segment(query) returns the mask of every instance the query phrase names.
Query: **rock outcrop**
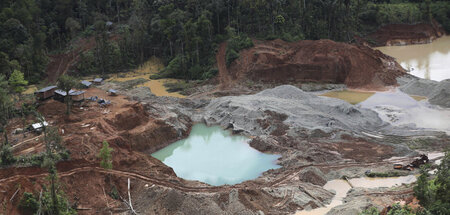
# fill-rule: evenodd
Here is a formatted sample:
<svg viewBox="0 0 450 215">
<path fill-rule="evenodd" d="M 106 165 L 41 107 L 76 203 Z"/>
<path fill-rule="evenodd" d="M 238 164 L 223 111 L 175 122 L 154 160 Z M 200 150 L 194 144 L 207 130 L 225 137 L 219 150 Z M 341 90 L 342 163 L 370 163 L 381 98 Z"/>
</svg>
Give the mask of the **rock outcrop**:
<svg viewBox="0 0 450 215">
<path fill-rule="evenodd" d="M 245 83 L 249 81 L 268 83 L 277 85 L 288 84 L 308 83 L 311 82 L 322 83 L 345 84 L 352 87 L 378 88 L 396 84 L 396 77 L 403 75 L 405 71 L 394 59 L 378 51 L 365 46 L 360 46 L 326 40 L 321 40 L 315 41 L 305 40 L 291 43 L 280 40 L 274 40 L 265 42 L 255 41 L 255 47 L 240 51 L 240 58 L 235 61 L 225 71 L 220 71 L 220 79 L 230 79 L 235 83 Z"/>
</svg>

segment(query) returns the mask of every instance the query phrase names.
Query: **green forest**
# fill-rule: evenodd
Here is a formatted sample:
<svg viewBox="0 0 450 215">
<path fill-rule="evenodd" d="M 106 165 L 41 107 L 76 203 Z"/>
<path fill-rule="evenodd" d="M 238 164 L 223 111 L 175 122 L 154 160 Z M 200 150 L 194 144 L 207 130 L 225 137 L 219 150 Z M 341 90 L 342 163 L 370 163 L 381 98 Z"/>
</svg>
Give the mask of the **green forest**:
<svg viewBox="0 0 450 215">
<path fill-rule="evenodd" d="M 16 71 L 23 73 L 25 80 L 32 84 L 41 83 L 46 77 L 46 69 L 50 56 L 61 54 L 76 48 L 84 40 L 91 40 L 95 42 L 91 48 L 81 53 L 70 73 L 76 76 L 95 74 L 104 75 L 128 70 L 136 67 L 152 56 L 158 56 L 166 64 L 166 68 L 152 78 L 169 77 L 190 80 L 211 78 L 218 72 L 214 67 L 218 44 L 227 40 L 232 44 L 227 51 L 227 63 L 231 62 L 239 56 L 239 50 L 252 46 L 251 38 L 271 40 L 278 38 L 286 41 L 329 39 L 337 41 L 352 42 L 355 35 L 363 36 L 374 31 L 380 26 L 391 23 L 408 23 L 429 22 L 433 17 L 450 32 L 450 4 L 444 1 L 358 0 L 220 0 L 99 0 L 95 1 L 83 0 L 2 0 L 0 6 L 0 74 L 4 75 L 6 80 Z"/>
</svg>

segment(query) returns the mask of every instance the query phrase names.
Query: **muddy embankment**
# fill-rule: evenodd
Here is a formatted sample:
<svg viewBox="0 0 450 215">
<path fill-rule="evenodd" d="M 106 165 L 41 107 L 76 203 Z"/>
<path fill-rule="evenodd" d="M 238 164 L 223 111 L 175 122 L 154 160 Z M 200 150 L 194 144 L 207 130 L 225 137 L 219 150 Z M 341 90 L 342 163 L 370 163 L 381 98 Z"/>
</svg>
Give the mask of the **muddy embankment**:
<svg viewBox="0 0 450 215">
<path fill-rule="evenodd" d="M 375 32 L 368 35 L 367 38 L 375 42 L 375 46 L 395 46 L 400 45 L 423 44 L 430 43 L 434 40 L 446 34 L 444 28 L 437 22 L 434 20 L 430 25 L 430 23 L 406 24 L 392 24 L 386 25 L 380 28 Z"/>
<path fill-rule="evenodd" d="M 404 69 L 392 58 L 368 47 L 336 42 L 329 40 L 321 40 L 315 41 L 305 40 L 291 43 L 280 40 L 274 40 L 272 41 L 255 41 L 255 47 L 240 51 L 240 58 L 233 62 L 229 67 L 219 66 L 220 78 L 222 83 L 232 87 L 234 82 L 244 84 L 249 81 L 266 83 L 278 85 L 287 84 L 292 84 L 296 85 L 313 82 L 323 84 L 344 84 L 350 87 L 369 88 L 381 88 L 396 84 L 396 77 L 401 76 L 405 73 Z M 221 64 L 220 59 L 226 56 L 218 56 L 218 63 Z"/>
<path fill-rule="evenodd" d="M 117 189 L 120 196 L 126 197 L 126 181 L 128 177 L 134 181 L 144 181 L 170 187 L 177 187 L 189 186 L 193 183 L 186 183 L 177 177 L 171 168 L 166 166 L 149 154 L 183 137 L 188 131 L 178 131 L 172 126 L 163 121 L 149 115 L 144 109 L 143 105 L 127 99 L 123 96 L 110 97 L 104 91 L 96 89 L 88 89 L 86 97 L 97 96 L 109 99 L 113 102 L 109 107 L 103 108 L 95 102 L 85 103 L 81 106 L 75 105 L 70 116 L 65 115 L 65 105 L 55 100 L 48 100 L 42 103 L 38 109 L 43 114 L 50 125 L 59 128 L 59 132 L 63 139 L 63 145 L 70 153 L 70 160 L 58 163 L 57 167 L 60 184 L 72 204 L 79 209 L 79 214 L 98 214 L 124 211 L 124 206 L 121 200 L 115 199 L 109 194 L 113 189 Z M 30 167 L 6 167 L 0 169 L 0 187 L 4 188 L 0 194 L 0 199 L 7 203 L 1 212 L 7 214 L 23 214 L 18 209 L 19 202 L 24 192 L 32 192 L 38 196 L 44 185 L 50 184 L 47 180 L 47 170 L 38 166 Z M 98 154 L 103 141 L 108 141 L 112 148 L 113 170 L 105 170 L 100 168 Z M 37 139 L 20 147 L 14 148 L 13 153 L 32 156 L 41 153 L 44 149 L 42 139 Z M 26 135 L 30 138 L 36 134 L 30 133 Z M 188 121 L 186 127 L 190 126 Z"/>
</svg>

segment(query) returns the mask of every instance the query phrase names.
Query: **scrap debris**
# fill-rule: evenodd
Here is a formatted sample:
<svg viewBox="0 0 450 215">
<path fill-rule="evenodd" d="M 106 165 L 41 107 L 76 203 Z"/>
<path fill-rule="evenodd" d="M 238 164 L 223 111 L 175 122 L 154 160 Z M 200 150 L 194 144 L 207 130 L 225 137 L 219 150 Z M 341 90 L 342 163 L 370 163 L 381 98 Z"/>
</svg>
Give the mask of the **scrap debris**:
<svg viewBox="0 0 450 215">
<path fill-rule="evenodd" d="M 406 170 L 411 171 L 415 169 L 413 168 L 418 168 L 422 165 L 428 163 L 429 163 L 429 158 L 425 154 L 421 154 L 419 158 L 417 158 L 411 162 L 412 163 L 406 165 L 400 164 L 394 164 L 393 168 L 395 169 L 402 170 Z"/>
</svg>

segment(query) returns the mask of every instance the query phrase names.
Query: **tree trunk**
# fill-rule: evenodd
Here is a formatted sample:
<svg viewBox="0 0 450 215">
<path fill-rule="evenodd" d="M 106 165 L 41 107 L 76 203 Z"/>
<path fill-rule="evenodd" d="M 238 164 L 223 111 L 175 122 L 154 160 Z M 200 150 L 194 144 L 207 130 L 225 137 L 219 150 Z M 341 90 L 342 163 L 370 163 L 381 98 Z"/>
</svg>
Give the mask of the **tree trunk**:
<svg viewBox="0 0 450 215">
<path fill-rule="evenodd" d="M 216 18 L 217 16 L 217 31 L 219 35 L 220 33 L 220 14 L 219 16 L 220 10 L 218 10 L 217 13 Z"/>
<path fill-rule="evenodd" d="M 69 93 L 70 91 L 65 92 L 67 93 L 65 98 L 66 106 L 66 114 L 69 115 L 70 115 L 71 104 L 71 100 L 72 100 L 70 95 Z"/>
<path fill-rule="evenodd" d="M 117 15 L 118 23 L 120 23 L 120 13 L 119 2 L 118 4 L 119 0 L 116 0 L 116 7 Z"/>
<path fill-rule="evenodd" d="M 52 206 L 54 215 L 58 215 L 59 214 L 58 205 L 58 201 L 56 193 L 55 180 L 56 175 L 55 174 L 56 169 L 52 169 L 50 175 L 51 173 L 51 191 L 53 207 Z M 50 168 L 56 168 L 54 166 Z"/>
<path fill-rule="evenodd" d="M 198 64 L 200 60 L 199 59 L 199 48 L 198 39 L 196 42 L 196 52 L 197 58 L 197 62 Z"/>
<path fill-rule="evenodd" d="M 5 144 L 6 145 L 10 144 L 9 143 L 8 137 L 7 133 L 6 126 L 2 129 L 4 129 L 3 132 L 4 132 Z"/>
</svg>

